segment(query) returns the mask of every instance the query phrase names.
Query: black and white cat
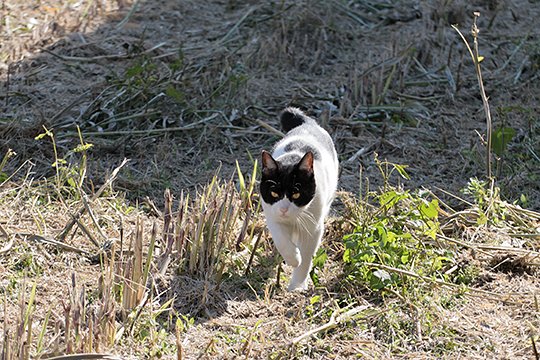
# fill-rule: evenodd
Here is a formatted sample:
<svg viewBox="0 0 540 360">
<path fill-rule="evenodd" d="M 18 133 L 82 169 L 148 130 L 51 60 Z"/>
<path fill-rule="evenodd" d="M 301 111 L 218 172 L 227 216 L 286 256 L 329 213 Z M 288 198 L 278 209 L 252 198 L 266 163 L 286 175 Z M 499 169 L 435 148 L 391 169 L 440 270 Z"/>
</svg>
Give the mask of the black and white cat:
<svg viewBox="0 0 540 360">
<path fill-rule="evenodd" d="M 288 265 L 294 267 L 288 290 L 307 290 L 309 274 L 312 266 L 312 259 L 320 244 L 324 230 L 324 220 L 328 213 L 337 187 L 339 164 L 334 144 L 329 134 L 312 119 L 296 108 L 286 108 L 281 116 L 281 125 L 287 135 L 276 144 L 271 154 L 263 149 L 262 156 L 262 177 L 260 187 L 263 208 L 267 224 L 276 247 Z"/>
</svg>

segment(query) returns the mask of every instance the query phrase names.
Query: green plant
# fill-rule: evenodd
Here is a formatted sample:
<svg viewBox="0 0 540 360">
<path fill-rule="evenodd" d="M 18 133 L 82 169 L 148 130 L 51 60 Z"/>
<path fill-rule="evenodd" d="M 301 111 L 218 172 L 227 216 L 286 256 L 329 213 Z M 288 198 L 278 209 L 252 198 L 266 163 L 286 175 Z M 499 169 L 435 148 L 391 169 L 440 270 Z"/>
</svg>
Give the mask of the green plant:
<svg viewBox="0 0 540 360">
<path fill-rule="evenodd" d="M 463 193 L 472 197 L 477 211 L 477 225 L 496 225 L 505 221 L 508 213 L 506 203 L 500 200 L 500 189 L 496 187 L 493 181 L 489 182 L 483 181 L 476 178 L 471 178 L 467 184 L 466 188 L 463 189 Z"/>
<path fill-rule="evenodd" d="M 346 249 L 343 258 L 347 266 L 348 275 L 350 280 L 365 282 L 370 288 L 377 290 L 410 284 L 407 277 L 389 273 L 383 269 L 374 269 L 365 263 L 375 263 L 403 269 L 412 270 L 420 274 L 430 276 L 440 271 L 445 263 L 451 260 L 452 255 L 443 249 L 437 247 L 433 242 L 439 229 L 437 218 L 438 214 L 438 204 L 436 199 L 429 200 L 406 191 L 396 189 L 381 193 L 377 196 L 380 206 L 374 215 L 366 218 L 358 219 L 354 232 L 344 237 Z"/>
<path fill-rule="evenodd" d="M 60 157 L 54 134 L 52 131 L 43 126 L 45 131 L 35 137 L 35 140 L 40 140 L 46 137 L 48 137 L 52 143 L 54 155 L 54 161 L 51 166 L 55 169 L 56 174 L 55 179 L 57 192 L 61 194 L 62 192 L 67 190 L 71 195 L 77 195 L 82 187 L 86 177 L 87 163 L 87 151 L 92 148 L 93 144 L 84 141 L 79 127 L 77 127 L 77 131 L 80 143 L 74 148 L 67 152 L 64 156 Z M 79 154 L 80 154 L 80 158 L 77 163 L 72 162 L 67 160 Z"/>
<path fill-rule="evenodd" d="M 403 166 L 377 160 L 384 179 L 384 187 L 378 192 L 369 192 L 363 201 L 367 203 L 373 202 L 374 204 L 357 203 L 356 206 L 362 209 L 356 210 L 355 227 L 352 233 L 344 237 L 345 247 L 343 258 L 346 265 L 346 272 L 350 281 L 362 283 L 374 290 L 391 289 L 397 286 L 407 286 L 412 284 L 410 279 L 397 273 L 390 273 L 382 268 L 374 268 L 369 264 L 378 264 L 414 272 L 424 276 L 441 276 L 441 270 L 446 263 L 452 261 L 452 254 L 443 248 L 439 247 L 435 241 L 439 228 L 438 216 L 439 212 L 438 200 L 430 198 L 427 192 L 412 192 L 388 185 L 389 175 L 396 170 L 403 178 L 407 176 Z"/>
<path fill-rule="evenodd" d="M 3 171 L 9 160 L 11 158 L 17 154 L 11 149 L 8 149 L 7 151 L 0 162 L 0 185 L 4 182 L 10 177 L 4 172 Z"/>
<path fill-rule="evenodd" d="M 174 297 L 160 305 L 158 301 L 148 302 L 141 316 L 139 316 L 136 323 L 134 324 L 131 336 L 144 348 L 144 355 L 148 358 L 159 358 L 168 355 L 172 355 L 176 349 L 176 344 L 169 339 L 168 324 L 161 319 L 163 314 L 169 313 L 173 312 L 172 306 L 174 302 Z M 136 311 L 131 314 L 136 317 Z"/>
<path fill-rule="evenodd" d="M 474 12 L 474 18 L 471 33 L 473 37 L 473 42 L 474 50 L 473 50 L 464 36 L 456 26 L 452 24 L 452 28 L 457 31 L 466 46 L 473 61 L 474 62 L 476 75 L 478 82 L 483 105 L 484 113 L 486 120 L 486 165 L 487 177 L 489 180 L 492 176 L 491 152 L 492 150 L 492 121 L 488 98 L 485 91 L 480 63 L 483 61 L 484 57 L 479 54 L 478 41 L 479 30 L 477 26 L 477 19 L 481 14 L 478 12 Z"/>
<path fill-rule="evenodd" d="M 323 248 L 319 248 L 313 259 L 312 270 L 311 268 L 310 276 L 315 286 L 319 286 L 319 278 L 318 273 L 323 267 L 328 257 L 326 252 Z"/>
</svg>

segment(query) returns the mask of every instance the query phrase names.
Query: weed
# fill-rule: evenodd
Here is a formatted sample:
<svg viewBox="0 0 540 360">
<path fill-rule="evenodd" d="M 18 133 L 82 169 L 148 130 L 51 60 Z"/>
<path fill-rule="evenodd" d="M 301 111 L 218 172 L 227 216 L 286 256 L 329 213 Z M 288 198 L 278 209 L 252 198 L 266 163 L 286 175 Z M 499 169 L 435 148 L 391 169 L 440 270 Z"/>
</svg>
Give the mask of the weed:
<svg viewBox="0 0 540 360">
<path fill-rule="evenodd" d="M 374 269 L 365 263 L 375 263 L 401 269 L 412 270 L 419 274 L 429 276 L 442 275 L 441 271 L 445 265 L 452 261 L 452 254 L 442 248 L 438 247 L 434 241 L 439 230 L 438 213 L 439 208 L 437 199 L 427 199 L 427 194 L 419 192 L 415 193 L 388 185 L 388 177 L 394 170 L 399 172 L 402 176 L 407 176 L 403 166 L 384 163 L 384 168 L 381 163 L 379 168 L 383 171 L 385 182 L 384 189 L 377 193 L 368 193 L 365 201 L 376 203 L 375 208 L 371 209 L 368 205 L 357 205 L 365 208 L 354 213 L 361 215 L 354 219 L 355 225 L 354 232 L 344 238 L 346 248 L 343 256 L 349 280 L 356 283 L 363 283 L 373 290 L 392 289 L 412 285 L 407 277 L 397 274 L 391 274 L 384 269 Z"/>
<path fill-rule="evenodd" d="M 466 46 L 475 65 L 475 70 L 478 82 L 483 105 L 484 113 L 486 120 L 486 162 L 487 178 L 491 180 L 492 174 L 492 136 L 492 122 L 490 108 L 488 98 L 486 95 L 483 81 L 480 63 L 483 61 L 484 57 L 479 54 L 478 40 L 479 30 L 477 26 L 477 19 L 481 14 L 478 12 L 474 12 L 474 18 L 471 33 L 473 37 L 474 51 L 473 50 L 463 35 L 455 25 L 451 26 L 458 32 Z"/>
<path fill-rule="evenodd" d="M 319 286 L 319 278 L 318 273 L 323 267 L 328 257 L 326 252 L 324 249 L 320 248 L 315 255 L 313 259 L 313 266 L 310 273 L 310 276 L 315 286 Z"/>
<path fill-rule="evenodd" d="M 10 159 L 11 158 L 17 154 L 11 149 L 8 149 L 7 151 L 0 162 L 0 185 L 4 183 L 9 177 L 9 176 L 3 171 L 7 164 Z"/>
<path fill-rule="evenodd" d="M 71 197 L 76 197 L 79 195 L 79 191 L 82 187 L 86 177 L 87 161 L 87 152 L 94 145 L 84 141 L 79 127 L 77 127 L 77 131 L 80 143 L 66 154 L 61 157 L 58 150 L 54 134 L 52 131 L 44 127 L 44 132 L 35 137 L 36 140 L 40 140 L 48 136 L 52 144 L 54 155 L 54 161 L 51 166 L 55 169 L 56 174 L 55 178 L 56 186 L 56 190 L 62 197 L 62 191 Z M 72 162 L 67 160 L 69 159 L 80 154 L 80 158 L 77 163 Z"/>
</svg>

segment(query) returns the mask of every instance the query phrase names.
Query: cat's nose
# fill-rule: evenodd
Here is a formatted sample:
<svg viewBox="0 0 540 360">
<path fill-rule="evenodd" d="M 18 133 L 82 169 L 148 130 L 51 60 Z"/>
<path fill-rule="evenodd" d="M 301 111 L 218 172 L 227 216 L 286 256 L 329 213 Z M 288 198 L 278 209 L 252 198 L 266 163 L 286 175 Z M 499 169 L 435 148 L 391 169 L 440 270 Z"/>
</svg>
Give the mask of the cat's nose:
<svg viewBox="0 0 540 360">
<path fill-rule="evenodd" d="M 287 213 L 288 209 L 288 207 L 280 207 L 280 209 L 279 209 L 282 215 L 285 215 Z"/>
</svg>

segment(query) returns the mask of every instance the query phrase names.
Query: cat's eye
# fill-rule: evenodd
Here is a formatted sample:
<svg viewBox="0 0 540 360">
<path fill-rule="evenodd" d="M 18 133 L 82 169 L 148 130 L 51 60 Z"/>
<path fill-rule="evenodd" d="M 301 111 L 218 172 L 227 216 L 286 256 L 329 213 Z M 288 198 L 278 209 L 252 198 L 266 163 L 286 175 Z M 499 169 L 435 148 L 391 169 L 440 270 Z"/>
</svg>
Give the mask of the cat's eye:
<svg viewBox="0 0 540 360">
<path fill-rule="evenodd" d="M 295 200 L 299 198 L 300 197 L 300 193 L 296 192 L 298 193 L 293 193 L 291 197 L 292 197 L 293 200 Z"/>
<path fill-rule="evenodd" d="M 278 198 L 279 196 L 279 194 L 273 191 L 271 191 L 270 194 L 273 198 Z"/>
</svg>

